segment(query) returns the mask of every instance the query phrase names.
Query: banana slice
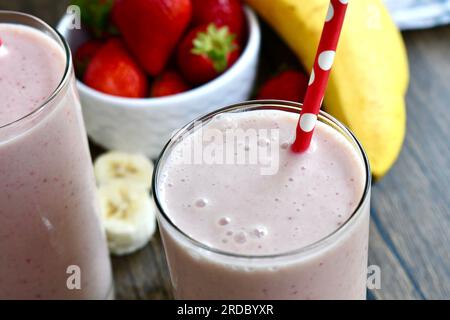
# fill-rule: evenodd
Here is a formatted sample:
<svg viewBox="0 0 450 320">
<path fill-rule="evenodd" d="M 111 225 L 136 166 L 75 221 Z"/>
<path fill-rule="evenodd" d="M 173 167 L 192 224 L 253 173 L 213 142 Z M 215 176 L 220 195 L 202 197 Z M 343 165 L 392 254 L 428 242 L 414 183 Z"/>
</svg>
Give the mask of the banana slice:
<svg viewBox="0 0 450 320">
<path fill-rule="evenodd" d="M 132 154 L 116 151 L 112 151 L 98 157 L 94 164 L 94 170 L 97 181 L 99 185 L 104 185 L 116 180 L 126 181 L 132 184 L 139 184 L 149 190 L 150 190 L 153 171 L 153 165 L 148 158 L 140 154 Z"/>
<path fill-rule="evenodd" d="M 135 251 L 145 246 L 154 233 L 156 228 L 155 213 L 156 209 L 153 202 L 150 197 L 147 190 L 140 185 L 136 185 L 121 181 L 115 181 L 108 184 L 100 186 L 99 192 L 102 214 L 102 221 L 106 232 L 108 245 L 110 252 L 116 255 L 124 255 Z"/>
</svg>

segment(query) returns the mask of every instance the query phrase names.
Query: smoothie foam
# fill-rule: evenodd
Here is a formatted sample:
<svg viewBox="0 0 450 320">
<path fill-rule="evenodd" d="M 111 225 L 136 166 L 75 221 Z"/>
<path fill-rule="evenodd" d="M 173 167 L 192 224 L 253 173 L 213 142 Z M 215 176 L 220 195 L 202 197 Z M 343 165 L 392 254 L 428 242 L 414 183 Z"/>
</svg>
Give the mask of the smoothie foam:
<svg viewBox="0 0 450 320">
<path fill-rule="evenodd" d="M 65 58 L 64 53 L 61 49 L 57 47 L 53 40 L 42 33 L 29 27 L 12 24 L 0 24 L 0 38 L 2 42 L 0 49 L 0 99 L 1 103 L 0 114 L 0 127 L 19 119 L 25 116 L 33 111 L 43 103 L 52 93 L 56 88 L 61 80 L 64 73 L 65 65 Z"/>
<path fill-rule="evenodd" d="M 277 254 L 301 248 L 318 241 L 334 231 L 346 221 L 354 211 L 362 198 L 365 182 L 365 170 L 359 156 L 347 139 L 331 127 L 319 122 L 316 128 L 310 151 L 303 154 L 295 154 L 287 146 L 292 139 L 297 119 L 296 114 L 278 111 L 255 111 L 251 112 L 231 114 L 214 118 L 203 130 L 228 128 L 226 124 L 233 123 L 235 129 L 280 129 L 280 141 L 266 141 L 279 146 L 279 169 L 275 175 L 261 175 L 258 165 L 200 165 L 180 164 L 176 158 L 179 153 L 176 147 L 167 161 L 162 172 L 163 181 L 160 188 L 160 194 L 166 211 L 174 224 L 193 238 L 214 248 L 234 253 L 254 255 Z M 197 138 L 195 133 L 186 138 L 183 144 L 190 144 Z M 222 150 L 223 143 L 216 146 Z M 177 148 L 184 148 L 181 143 Z"/>
<path fill-rule="evenodd" d="M 225 112 L 204 123 L 202 133 L 212 128 L 225 131 L 230 129 L 279 129 L 279 140 L 259 137 L 258 145 L 267 144 L 279 149 L 278 171 L 272 175 L 262 175 L 259 164 L 188 164 L 182 162 L 183 150 L 191 149 L 194 141 L 201 141 L 200 130 L 190 130 L 189 135 L 169 148 L 156 173 L 156 198 L 163 212 L 158 218 L 176 298 L 185 299 L 364 299 L 366 295 L 367 257 L 370 193 L 367 188 L 368 178 L 364 157 L 356 143 L 351 137 L 326 123 L 318 122 L 310 149 L 302 154 L 293 154 L 290 149 L 298 119 L 298 113 L 274 110 L 249 110 L 242 112 Z M 227 152 L 227 145 L 217 140 L 216 150 Z M 245 145 L 248 141 L 237 138 L 236 145 Z M 247 144 L 243 149 L 250 153 L 253 146 Z M 202 143 L 206 146 L 216 143 L 207 139 Z M 187 236 L 200 244 L 191 241 Z"/>
</svg>

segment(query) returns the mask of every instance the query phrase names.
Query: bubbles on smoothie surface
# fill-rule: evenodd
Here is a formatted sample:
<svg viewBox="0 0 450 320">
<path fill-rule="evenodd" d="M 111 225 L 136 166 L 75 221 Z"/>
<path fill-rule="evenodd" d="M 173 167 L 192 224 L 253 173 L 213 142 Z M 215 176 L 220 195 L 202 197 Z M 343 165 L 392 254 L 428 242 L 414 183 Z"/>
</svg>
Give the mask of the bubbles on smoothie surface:
<svg viewBox="0 0 450 320">
<path fill-rule="evenodd" d="M 254 229 L 252 233 L 256 238 L 262 238 L 266 236 L 268 232 L 266 227 L 264 226 L 259 226 L 255 228 Z"/>
<path fill-rule="evenodd" d="M 235 234 L 234 238 L 233 238 L 235 242 L 239 244 L 243 244 L 247 242 L 247 234 L 243 231 L 239 231 L 239 232 Z"/>
<path fill-rule="evenodd" d="M 224 226 L 228 225 L 231 221 L 232 220 L 228 217 L 223 217 L 219 219 L 218 223 L 220 226 Z"/>
<path fill-rule="evenodd" d="M 198 208 L 202 208 L 206 207 L 208 203 L 208 199 L 204 198 L 202 198 L 198 199 L 195 203 L 195 206 Z"/>
<path fill-rule="evenodd" d="M 180 228 L 190 230 L 200 242 L 208 242 L 217 249 L 235 253 L 263 255 L 288 251 L 314 242 L 338 228 L 337 223 L 345 223 L 354 206 L 349 209 L 351 202 L 357 202 L 352 194 L 358 192 L 360 182 L 353 162 L 348 163 L 348 149 L 345 144 L 343 149 L 339 140 L 335 143 L 334 132 L 320 125 L 316 131 L 318 147 L 314 152 L 295 155 L 290 151 L 292 135 L 298 120 L 294 119 L 292 129 L 286 130 L 282 129 L 276 140 L 261 133 L 249 142 L 247 138 L 235 139 L 233 153 L 238 150 L 247 156 L 255 152 L 263 152 L 261 157 L 272 156 L 276 157 L 277 172 L 272 175 L 260 175 L 255 166 L 232 163 L 220 167 L 207 165 L 197 166 L 182 166 L 187 172 L 174 171 L 175 164 L 169 163 L 171 183 L 175 185 L 168 193 L 170 186 L 165 185 L 167 201 L 174 209 L 169 213 L 180 217 Z M 239 129 L 272 129 L 275 121 L 273 116 L 259 111 L 255 115 L 233 114 L 226 121 L 221 115 L 205 126 L 223 131 L 233 120 Z M 265 153 L 264 148 L 275 149 L 275 154 Z M 180 196 L 184 205 L 190 204 L 192 208 L 180 207 Z M 282 126 L 287 121 L 282 114 Z M 328 140 L 326 144 L 322 143 L 323 138 Z"/>
<path fill-rule="evenodd" d="M 37 30 L 24 26 L 18 26 L 8 23 L 0 25 L 0 76 L 2 84 L 2 89 L 0 92 L 0 100 L 2 103 L 0 115 L 0 126 L 22 118 L 40 106 L 52 93 L 56 89 L 64 74 L 65 64 L 65 58 L 63 50 L 49 37 Z M 8 75 L 15 75 L 14 81 Z M 36 43 L 41 44 L 36 47 Z"/>
</svg>

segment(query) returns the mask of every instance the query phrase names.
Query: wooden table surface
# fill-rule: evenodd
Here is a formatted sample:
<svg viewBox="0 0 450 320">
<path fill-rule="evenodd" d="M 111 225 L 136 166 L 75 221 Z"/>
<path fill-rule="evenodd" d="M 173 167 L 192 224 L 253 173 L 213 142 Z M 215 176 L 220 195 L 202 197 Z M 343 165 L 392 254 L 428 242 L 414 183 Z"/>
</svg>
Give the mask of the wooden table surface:
<svg viewBox="0 0 450 320">
<path fill-rule="evenodd" d="M 408 31 L 403 34 L 409 56 L 411 79 L 407 100 L 408 112 L 408 130 L 403 150 L 395 166 L 384 179 L 373 186 L 372 200 L 369 263 L 380 266 L 382 279 L 381 289 L 368 291 L 369 299 L 450 299 L 450 80 L 450 26 L 422 31 Z M 117 299 L 171 299 L 170 281 L 160 240 L 157 235 L 146 248 L 130 256 L 112 259 Z M 263 27 L 263 51 L 259 80 L 264 79 L 267 75 L 283 66 L 297 64 L 295 58 L 268 28 Z M 67 6 L 67 1 L 37 0 L 0 0 L 0 9 L 18 10 L 31 13 L 54 25 Z M 92 146 L 93 155 L 101 151 L 98 147 Z"/>
</svg>

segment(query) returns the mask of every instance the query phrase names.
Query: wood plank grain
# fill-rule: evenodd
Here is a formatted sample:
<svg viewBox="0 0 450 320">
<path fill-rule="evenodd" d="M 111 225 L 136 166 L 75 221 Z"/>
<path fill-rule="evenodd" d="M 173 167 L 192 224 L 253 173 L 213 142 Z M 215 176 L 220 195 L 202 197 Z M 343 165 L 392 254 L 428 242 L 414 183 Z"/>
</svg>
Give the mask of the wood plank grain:
<svg viewBox="0 0 450 320">
<path fill-rule="evenodd" d="M 411 74 L 411 86 L 407 97 L 408 113 L 408 131 L 404 147 L 397 164 L 385 179 L 373 188 L 373 218 L 392 251 L 401 262 L 402 267 L 415 283 L 419 295 L 431 299 L 448 299 L 450 295 L 450 199 L 449 191 L 450 171 L 449 158 L 450 116 L 448 110 L 450 95 L 448 80 L 450 76 L 450 26 L 433 30 L 409 32 L 404 35 L 409 54 Z"/>
<path fill-rule="evenodd" d="M 121 257 L 113 257 L 112 259 L 115 287 L 116 299 L 149 299 L 153 300 L 164 299 L 172 299 L 172 292 L 168 270 L 161 241 L 159 235 L 156 235 L 146 247 L 139 251 L 130 255 Z"/>
<path fill-rule="evenodd" d="M 413 281 L 403 268 L 397 256 L 392 252 L 381 234 L 377 224 L 372 221 L 370 227 L 369 265 L 375 265 L 380 267 L 381 273 L 381 289 L 371 290 L 368 293 L 368 297 L 372 299 L 419 299 L 423 298 L 417 290 Z"/>
</svg>

